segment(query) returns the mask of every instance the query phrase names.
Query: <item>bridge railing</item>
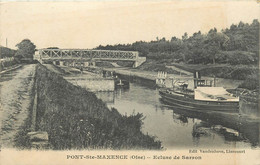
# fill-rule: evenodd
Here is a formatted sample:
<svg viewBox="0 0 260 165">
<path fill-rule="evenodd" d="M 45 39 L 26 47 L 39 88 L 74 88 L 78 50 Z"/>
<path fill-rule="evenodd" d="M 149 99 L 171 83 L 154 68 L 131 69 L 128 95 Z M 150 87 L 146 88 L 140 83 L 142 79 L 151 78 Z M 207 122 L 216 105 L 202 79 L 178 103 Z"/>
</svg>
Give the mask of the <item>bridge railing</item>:
<svg viewBox="0 0 260 165">
<path fill-rule="evenodd" d="M 83 58 L 90 59 L 110 59 L 129 60 L 136 61 L 138 57 L 138 52 L 136 51 L 127 51 L 107 50 L 98 50 L 80 49 L 40 49 L 38 50 L 41 58 L 44 59 L 79 59 Z"/>
</svg>

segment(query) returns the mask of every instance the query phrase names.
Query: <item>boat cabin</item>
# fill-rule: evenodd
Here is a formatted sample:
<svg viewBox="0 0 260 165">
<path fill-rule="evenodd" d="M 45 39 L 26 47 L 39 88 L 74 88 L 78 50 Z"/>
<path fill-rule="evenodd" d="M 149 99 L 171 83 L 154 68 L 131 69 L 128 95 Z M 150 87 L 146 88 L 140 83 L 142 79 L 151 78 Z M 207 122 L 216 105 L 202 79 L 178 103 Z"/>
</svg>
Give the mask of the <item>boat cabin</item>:
<svg viewBox="0 0 260 165">
<path fill-rule="evenodd" d="M 215 80 L 215 78 L 208 78 L 202 79 L 199 73 L 197 72 L 194 74 L 194 78 L 186 79 L 177 78 L 175 79 L 173 84 L 174 84 L 172 89 L 168 89 L 166 93 L 175 94 L 181 94 L 185 97 L 194 98 L 195 100 L 214 101 L 238 101 L 239 98 L 234 96 L 226 91 L 227 90 L 222 87 L 216 87 Z M 193 85 L 191 82 L 192 80 L 194 84 L 193 88 L 189 88 L 188 89 L 189 85 Z"/>
</svg>

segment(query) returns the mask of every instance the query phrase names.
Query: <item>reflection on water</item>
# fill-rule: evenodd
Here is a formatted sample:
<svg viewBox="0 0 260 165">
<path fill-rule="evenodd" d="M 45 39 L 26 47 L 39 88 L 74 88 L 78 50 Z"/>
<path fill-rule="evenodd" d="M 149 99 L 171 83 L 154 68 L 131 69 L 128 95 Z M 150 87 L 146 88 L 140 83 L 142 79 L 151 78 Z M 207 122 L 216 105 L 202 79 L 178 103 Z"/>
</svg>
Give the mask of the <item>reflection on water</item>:
<svg viewBox="0 0 260 165">
<path fill-rule="evenodd" d="M 136 83 L 130 83 L 130 89 L 118 89 L 113 92 L 98 92 L 96 93 L 98 97 L 106 102 L 109 107 L 115 107 L 122 114 L 143 113 L 145 117 L 142 132 L 155 136 L 162 141 L 162 145 L 166 148 L 170 149 L 179 148 L 186 148 L 197 147 L 202 148 L 219 147 L 226 148 L 231 147 L 242 148 L 256 146 L 259 144 L 259 123 L 242 118 L 236 114 L 225 115 L 227 114 L 193 112 L 180 109 L 167 107 L 161 100 L 157 90 L 135 84 Z"/>
<path fill-rule="evenodd" d="M 107 92 L 96 92 L 96 96 L 104 102 L 109 104 L 113 104 L 115 101 L 115 96 L 114 91 L 109 91 Z"/>
</svg>

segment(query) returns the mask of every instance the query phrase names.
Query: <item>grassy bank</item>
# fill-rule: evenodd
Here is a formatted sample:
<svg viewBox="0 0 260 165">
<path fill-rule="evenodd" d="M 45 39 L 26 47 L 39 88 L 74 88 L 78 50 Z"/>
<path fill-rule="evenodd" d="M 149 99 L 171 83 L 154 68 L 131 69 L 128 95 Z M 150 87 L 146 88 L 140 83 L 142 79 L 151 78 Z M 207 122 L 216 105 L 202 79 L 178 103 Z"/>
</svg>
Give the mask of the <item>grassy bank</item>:
<svg viewBox="0 0 260 165">
<path fill-rule="evenodd" d="M 259 70 L 257 66 L 251 65 L 236 65 L 220 64 L 214 65 L 190 64 L 179 64 L 175 63 L 171 65 L 173 65 L 181 69 L 192 72 L 196 71 L 200 71 L 202 76 L 213 76 L 221 78 L 232 79 L 240 80 L 244 80 L 244 82 L 238 87 L 251 90 L 255 90 L 259 88 Z"/>
<path fill-rule="evenodd" d="M 256 66 L 242 65 L 238 65 L 220 64 L 211 65 L 195 64 L 183 64 L 173 63 L 169 65 L 171 65 L 175 66 L 179 68 L 190 72 L 199 71 L 201 72 L 202 76 L 215 76 L 221 78 L 234 79 L 241 80 L 245 80 L 248 76 L 249 75 L 256 74 L 258 69 Z"/>
<path fill-rule="evenodd" d="M 144 135 L 141 131 L 142 121 L 143 117 L 142 114 L 135 114 L 128 116 L 121 115 L 116 109 L 109 110 L 106 105 L 91 92 L 89 92 L 82 88 L 73 85 L 69 83 L 60 76 L 48 70 L 42 65 L 37 66 L 36 78 L 38 94 L 37 121 L 37 129 L 41 131 L 47 131 L 49 135 L 49 141 L 54 149 L 62 150 L 63 149 L 161 149 L 161 143 L 148 135 Z"/>
<path fill-rule="evenodd" d="M 244 84 L 243 82 L 239 87 L 251 90 L 254 90 L 259 88 L 259 70 L 257 66 L 253 65 L 241 65 L 219 64 L 212 65 L 194 64 L 189 64 L 175 63 L 164 61 L 157 61 L 149 59 L 145 63 L 138 68 L 138 69 L 151 71 L 165 71 L 165 72 L 178 74 L 180 73 L 166 66 L 174 66 L 180 69 L 190 72 L 200 71 L 201 75 L 204 76 L 214 77 L 214 76 L 218 78 L 233 79 L 238 80 L 244 80 Z"/>
<path fill-rule="evenodd" d="M 159 61 L 159 60 L 157 61 L 149 59 L 147 59 L 147 61 L 140 66 L 139 65 L 138 69 L 148 71 L 153 71 L 155 72 L 162 71 L 172 74 L 181 74 L 177 71 L 166 67 L 167 62 L 165 61 Z"/>
</svg>

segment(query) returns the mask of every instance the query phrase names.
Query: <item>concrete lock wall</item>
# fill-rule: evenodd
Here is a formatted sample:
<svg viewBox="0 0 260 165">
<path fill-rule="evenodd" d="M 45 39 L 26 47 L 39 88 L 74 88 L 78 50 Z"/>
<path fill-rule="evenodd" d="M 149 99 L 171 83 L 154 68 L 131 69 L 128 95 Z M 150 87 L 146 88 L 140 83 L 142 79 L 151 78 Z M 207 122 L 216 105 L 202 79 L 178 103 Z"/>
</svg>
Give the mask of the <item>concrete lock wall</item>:
<svg viewBox="0 0 260 165">
<path fill-rule="evenodd" d="M 102 80 L 89 81 L 88 85 L 91 90 L 100 91 L 114 91 L 115 86 L 114 85 L 114 80 L 108 80 L 100 79 Z"/>
<path fill-rule="evenodd" d="M 114 85 L 114 80 L 110 79 L 96 78 L 94 79 L 85 79 L 71 80 L 67 80 L 70 82 L 74 84 L 82 87 L 87 89 L 91 91 L 114 91 L 115 86 Z"/>
</svg>

